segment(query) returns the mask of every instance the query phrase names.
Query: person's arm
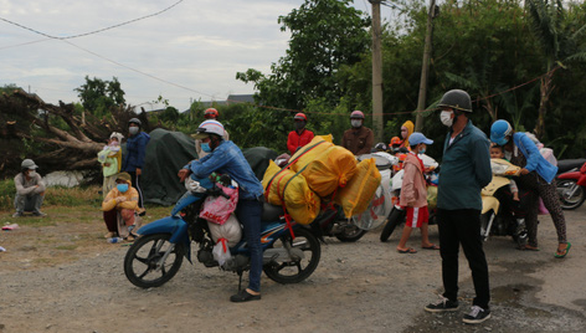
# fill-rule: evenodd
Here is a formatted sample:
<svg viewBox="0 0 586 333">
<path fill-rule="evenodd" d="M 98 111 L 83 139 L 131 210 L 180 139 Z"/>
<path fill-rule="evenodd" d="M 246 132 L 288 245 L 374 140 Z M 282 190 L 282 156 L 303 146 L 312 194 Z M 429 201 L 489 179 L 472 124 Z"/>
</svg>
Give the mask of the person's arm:
<svg viewBox="0 0 586 333">
<path fill-rule="evenodd" d="M 218 169 L 222 168 L 225 165 L 230 162 L 227 155 L 225 154 L 223 150 L 214 150 L 212 153 L 199 160 L 191 162 L 189 169 L 190 169 L 195 177 L 200 178 L 205 178 Z"/>
<path fill-rule="evenodd" d="M 146 136 L 142 135 L 138 138 L 136 149 L 137 149 L 137 153 L 136 166 L 138 169 L 142 169 L 144 165 L 145 158 L 146 152 L 146 147 L 148 143 L 149 139 Z"/>
<path fill-rule="evenodd" d="M 291 155 L 293 155 L 295 152 L 297 148 L 296 143 L 292 142 L 294 141 L 293 139 L 294 133 L 293 131 L 289 133 L 287 143 L 287 148 Z"/>
<path fill-rule="evenodd" d="M 114 190 L 111 190 L 107 195 L 105 199 L 103 200 L 102 205 L 102 211 L 109 211 L 115 208 L 117 204 L 116 198 L 114 196 Z"/>
<path fill-rule="evenodd" d="M 539 150 L 533 141 L 523 133 L 515 133 L 515 137 L 516 135 L 520 144 L 519 148 L 525 156 L 527 163 L 524 168 L 530 172 L 536 170 L 539 160 L 541 156 Z"/>
<path fill-rule="evenodd" d="M 358 155 L 367 154 L 371 153 L 372 148 L 374 143 L 374 136 L 373 131 L 369 129 L 367 134 L 365 137 L 365 145 L 355 154 Z"/>
<path fill-rule="evenodd" d="M 14 181 L 16 189 L 17 194 L 24 196 L 29 194 L 35 190 L 34 186 L 26 188 L 24 186 L 24 180 L 25 176 L 22 173 L 17 175 L 14 179 Z"/>
<path fill-rule="evenodd" d="M 132 193 L 131 194 L 131 198 L 119 203 L 118 206 L 124 209 L 137 210 L 138 208 L 138 193 L 135 188 L 131 188 Z"/>
<path fill-rule="evenodd" d="M 39 174 L 36 174 L 36 180 L 37 186 L 33 191 L 34 193 L 39 194 L 44 193 L 46 189 L 46 187 L 45 183 L 42 178 Z"/>
<path fill-rule="evenodd" d="M 415 195 L 416 195 L 415 190 L 415 178 L 417 174 L 417 167 L 411 163 L 404 163 L 404 170 L 403 181 L 401 189 L 401 204 L 405 204 L 407 206 L 412 206 L 416 200 Z"/>
<path fill-rule="evenodd" d="M 473 142 L 472 149 L 472 155 L 474 163 L 474 168 L 478 185 L 482 188 L 489 184 L 492 179 L 492 172 L 490 160 L 490 144 L 488 140 L 483 138 L 479 138 Z"/>
</svg>

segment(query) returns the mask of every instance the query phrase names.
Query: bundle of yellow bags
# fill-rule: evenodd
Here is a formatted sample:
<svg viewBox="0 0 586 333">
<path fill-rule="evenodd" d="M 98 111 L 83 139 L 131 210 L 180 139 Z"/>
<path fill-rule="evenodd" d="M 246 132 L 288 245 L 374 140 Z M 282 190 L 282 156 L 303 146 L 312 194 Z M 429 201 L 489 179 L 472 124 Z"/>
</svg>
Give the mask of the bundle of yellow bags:
<svg viewBox="0 0 586 333">
<path fill-rule="evenodd" d="M 269 203 L 277 205 L 284 205 L 292 218 L 299 223 L 306 224 L 311 223 L 320 211 L 321 198 L 325 198 L 333 195 L 334 201 L 342 207 L 347 218 L 359 214 L 366 210 L 380 182 L 380 175 L 373 159 L 364 160 L 358 164 L 353 154 L 345 148 L 334 145 L 327 137 L 316 136 L 310 143 L 300 149 L 290 158 L 288 166 L 283 169 L 279 168 L 275 163 L 271 162 L 265 173 L 262 183 L 265 190 L 265 197 Z"/>
</svg>

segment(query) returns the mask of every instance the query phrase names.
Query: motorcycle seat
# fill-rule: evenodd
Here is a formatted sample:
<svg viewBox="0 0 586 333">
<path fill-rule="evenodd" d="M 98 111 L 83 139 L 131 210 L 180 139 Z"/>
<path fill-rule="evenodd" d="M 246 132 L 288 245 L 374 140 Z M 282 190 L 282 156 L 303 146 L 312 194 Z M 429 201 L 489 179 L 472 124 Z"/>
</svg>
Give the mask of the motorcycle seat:
<svg viewBox="0 0 586 333">
<path fill-rule="evenodd" d="M 269 203 L 265 202 L 263 204 L 263 211 L 261 217 L 261 221 L 266 222 L 273 222 L 279 220 L 280 216 L 284 215 L 284 211 L 282 206 L 273 205 Z"/>
<path fill-rule="evenodd" d="M 572 159 L 558 160 L 558 172 L 556 173 L 560 174 L 571 170 L 575 168 L 580 168 L 585 162 L 586 164 L 586 159 L 582 158 L 583 159 Z"/>
<path fill-rule="evenodd" d="M 387 159 L 384 157 L 374 154 L 364 154 L 357 157 L 359 161 L 362 161 L 369 158 L 374 158 L 375 160 L 375 164 L 378 170 L 381 171 L 389 169 L 392 167 L 392 163 Z"/>
</svg>

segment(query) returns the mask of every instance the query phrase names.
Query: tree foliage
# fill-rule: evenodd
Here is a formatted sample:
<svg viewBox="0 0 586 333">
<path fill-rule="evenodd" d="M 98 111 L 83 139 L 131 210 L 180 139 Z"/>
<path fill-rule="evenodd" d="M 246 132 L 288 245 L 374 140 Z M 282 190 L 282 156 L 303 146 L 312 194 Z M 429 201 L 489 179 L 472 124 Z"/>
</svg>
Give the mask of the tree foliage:
<svg viewBox="0 0 586 333">
<path fill-rule="evenodd" d="M 111 81 L 99 79 L 95 77 L 92 79 L 85 75 L 85 84 L 73 90 L 77 92 L 84 109 L 99 117 L 105 116 L 111 107 L 121 107 L 125 106 L 125 92 L 121 89 L 121 84 L 115 76 Z"/>
<path fill-rule="evenodd" d="M 337 74 L 341 66 L 355 64 L 367 49 L 370 41 L 367 29 L 370 23 L 362 12 L 349 5 L 352 1 L 348 0 L 306 0 L 299 9 L 295 9 L 285 16 L 278 17 L 282 31 L 288 31 L 292 34 L 285 56 L 271 66 L 271 74 L 265 75 L 251 68 L 246 73 L 237 73 L 237 78 L 245 82 L 253 82 L 258 92 L 258 97 L 263 104 L 295 109 L 303 109 L 312 99 L 323 98 L 331 105 L 335 105 L 345 92 L 338 83 Z"/>
</svg>

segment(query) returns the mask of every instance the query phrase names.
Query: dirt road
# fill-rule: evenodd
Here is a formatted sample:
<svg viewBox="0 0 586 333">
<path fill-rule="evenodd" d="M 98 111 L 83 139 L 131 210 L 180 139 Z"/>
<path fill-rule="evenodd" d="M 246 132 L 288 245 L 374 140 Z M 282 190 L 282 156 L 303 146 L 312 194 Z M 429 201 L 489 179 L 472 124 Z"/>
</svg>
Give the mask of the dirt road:
<svg viewBox="0 0 586 333">
<path fill-rule="evenodd" d="M 77 249 L 78 255 L 44 264 L 34 259 L 43 256 L 44 247 L 21 243 L 0 254 L 0 332 L 128 332 L 450 332 L 583 332 L 586 325 L 586 261 L 585 257 L 586 211 L 586 206 L 566 213 L 569 239 L 573 244 L 570 254 L 565 260 L 554 259 L 556 237 L 550 217 L 540 217 L 540 252 L 517 251 L 509 238 L 497 237 L 489 240 L 485 247 L 490 271 L 493 318 L 480 326 L 462 325 L 461 316 L 468 310 L 473 294 L 469 270 L 461 257 L 460 282 L 462 300 L 465 305 L 459 312 L 435 315 L 423 312 L 423 306 L 434 299 L 441 288 L 440 260 L 438 251 L 421 250 L 417 232 L 412 237 L 409 244 L 420 251 L 416 254 L 400 254 L 396 252 L 397 234 L 387 243 L 378 242 L 380 230 L 371 232 L 355 244 L 345 244 L 331 238 L 322 247 L 322 259 L 315 273 L 305 282 L 295 285 L 278 285 L 263 275 L 262 285 L 263 297 L 261 301 L 244 304 L 231 304 L 227 298 L 237 290 L 237 275 L 207 268 L 198 263 L 193 266 L 186 261 L 176 277 L 160 288 L 144 290 L 132 286 L 124 276 L 122 262 L 127 246 L 105 244 L 101 238 L 103 225 L 88 225 L 82 234 L 101 245 Z M 0 235 L 0 246 L 17 244 L 12 238 L 37 233 L 37 244 L 41 244 L 46 235 L 68 233 L 57 225 L 37 228 L 27 227 Z M 431 240 L 437 243 L 437 229 L 434 225 L 430 229 Z M 82 236 L 69 235 L 65 240 Z"/>
</svg>

